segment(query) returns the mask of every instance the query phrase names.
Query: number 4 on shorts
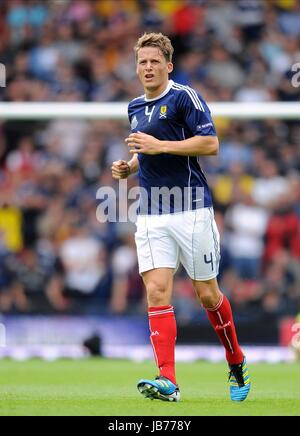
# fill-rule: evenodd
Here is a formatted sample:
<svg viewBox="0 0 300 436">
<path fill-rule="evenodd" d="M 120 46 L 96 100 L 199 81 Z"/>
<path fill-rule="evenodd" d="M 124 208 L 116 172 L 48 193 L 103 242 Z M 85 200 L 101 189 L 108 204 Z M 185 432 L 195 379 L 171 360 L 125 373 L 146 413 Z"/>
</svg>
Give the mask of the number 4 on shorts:
<svg viewBox="0 0 300 436">
<path fill-rule="evenodd" d="M 212 252 L 210 252 L 210 257 L 208 260 L 207 255 L 204 255 L 204 260 L 206 264 L 211 264 L 212 270 L 213 271 L 214 271 L 214 267 L 213 256 Z"/>
</svg>

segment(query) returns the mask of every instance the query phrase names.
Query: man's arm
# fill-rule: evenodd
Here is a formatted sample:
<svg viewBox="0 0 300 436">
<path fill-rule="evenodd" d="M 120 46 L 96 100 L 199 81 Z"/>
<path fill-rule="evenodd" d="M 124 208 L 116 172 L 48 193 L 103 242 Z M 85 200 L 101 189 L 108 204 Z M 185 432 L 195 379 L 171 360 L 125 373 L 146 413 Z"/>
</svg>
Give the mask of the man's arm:
<svg viewBox="0 0 300 436">
<path fill-rule="evenodd" d="M 131 134 L 125 141 L 131 150 L 129 152 L 134 154 L 139 153 L 154 155 L 157 154 L 165 153 L 184 156 L 206 156 L 217 155 L 219 151 L 219 142 L 217 136 L 197 136 L 181 141 L 161 141 L 150 135 L 149 135 L 140 132 Z"/>
<path fill-rule="evenodd" d="M 139 169 L 139 164 L 138 155 L 139 154 L 135 153 L 130 161 L 127 162 L 128 165 L 130 169 L 130 174 L 132 174 L 136 173 Z"/>
<path fill-rule="evenodd" d="M 162 152 L 172 154 L 186 156 L 206 156 L 217 155 L 219 151 L 219 142 L 217 136 L 195 136 L 186 140 L 178 141 L 162 141 Z"/>
</svg>

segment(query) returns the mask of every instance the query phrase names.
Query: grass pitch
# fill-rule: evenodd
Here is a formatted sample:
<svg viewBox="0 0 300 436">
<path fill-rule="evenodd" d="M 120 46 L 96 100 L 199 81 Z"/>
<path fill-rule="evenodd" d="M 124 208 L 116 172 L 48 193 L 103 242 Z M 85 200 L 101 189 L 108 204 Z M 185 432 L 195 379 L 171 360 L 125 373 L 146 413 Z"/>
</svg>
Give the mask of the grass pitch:
<svg viewBox="0 0 300 436">
<path fill-rule="evenodd" d="M 120 360 L 91 359 L 82 361 L 67 361 L 45 362 L 37 360 L 18 362 L 8 360 L 0 361 L 0 416 L 83 416 L 176 416 L 263 415 L 300 415 L 300 364 L 252 364 L 250 368 L 253 386 L 248 400 L 243 403 L 232 403 L 229 398 L 226 364 L 214 364 L 201 362 L 189 364 L 180 362 L 177 366 L 177 373 L 182 395 L 182 401 L 174 404 L 144 399 L 136 389 L 136 382 L 141 378 L 155 376 L 156 370 L 152 362 L 136 363 Z"/>
</svg>

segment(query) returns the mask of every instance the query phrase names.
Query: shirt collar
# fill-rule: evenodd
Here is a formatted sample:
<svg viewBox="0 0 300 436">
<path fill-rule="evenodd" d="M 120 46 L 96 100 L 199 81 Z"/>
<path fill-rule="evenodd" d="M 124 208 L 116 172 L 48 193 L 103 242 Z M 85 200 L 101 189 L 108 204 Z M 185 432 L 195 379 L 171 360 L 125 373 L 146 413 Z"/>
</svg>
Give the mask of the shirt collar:
<svg viewBox="0 0 300 436">
<path fill-rule="evenodd" d="M 152 102 L 157 100 L 163 97 L 169 92 L 172 87 L 174 83 L 174 81 L 173 80 L 169 80 L 167 87 L 160 95 L 152 99 L 147 99 L 145 95 L 144 96 L 144 100 L 147 102 Z"/>
</svg>

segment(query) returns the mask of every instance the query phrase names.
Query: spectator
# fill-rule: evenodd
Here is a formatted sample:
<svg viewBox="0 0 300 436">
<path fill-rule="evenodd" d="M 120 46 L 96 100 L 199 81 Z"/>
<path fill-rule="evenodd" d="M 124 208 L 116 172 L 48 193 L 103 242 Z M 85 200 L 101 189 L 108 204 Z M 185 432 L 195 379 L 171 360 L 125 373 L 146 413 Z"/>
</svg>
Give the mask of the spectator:
<svg viewBox="0 0 300 436">
<path fill-rule="evenodd" d="M 207 75 L 214 84 L 220 84 L 224 88 L 236 89 L 242 86 L 244 82 L 245 78 L 241 68 L 237 62 L 233 59 L 230 56 L 223 46 L 219 45 L 215 45 L 212 49 L 211 54 L 211 59 L 208 63 L 207 68 Z"/>
<path fill-rule="evenodd" d="M 245 171 L 245 167 L 241 163 L 236 162 L 231 165 L 229 169 L 228 173 L 222 174 L 216 177 L 213 188 L 213 194 L 216 201 L 217 206 L 225 209 L 229 205 L 238 198 L 240 194 L 245 195 L 250 195 L 252 192 L 255 179 Z"/>
<path fill-rule="evenodd" d="M 298 1 L 296 1 L 292 7 L 288 11 L 284 11 L 279 14 L 278 21 L 280 27 L 283 31 L 286 34 L 294 36 L 299 36 L 300 34 L 299 24 L 300 14 L 300 5 Z"/>
<path fill-rule="evenodd" d="M 12 291 L 14 307 L 17 311 L 22 313 L 40 311 L 47 313 L 51 312 L 51 307 L 47 299 L 44 290 L 48 288 L 52 271 L 43 264 L 36 250 L 29 247 L 23 251 L 14 268 L 14 281 L 12 285 Z"/>
<path fill-rule="evenodd" d="M 241 196 L 241 201 L 231 206 L 228 210 L 225 218 L 229 231 L 227 237 L 227 244 L 233 262 L 233 266 L 239 277 L 246 279 L 258 279 L 260 272 L 261 261 L 263 254 L 263 239 L 266 230 L 268 215 L 267 211 L 263 208 L 256 205 L 250 195 Z"/>
<path fill-rule="evenodd" d="M 299 218 L 294 209 L 293 196 L 290 194 L 281 196 L 277 199 L 279 200 L 274 207 L 274 210 L 268 222 L 266 230 L 265 259 L 266 263 L 270 261 L 280 252 L 284 250 L 289 250 L 295 258 L 299 258 L 299 249 L 298 251 L 299 243 Z"/>
<path fill-rule="evenodd" d="M 51 145 L 56 142 L 56 151 L 60 159 L 66 162 L 73 163 L 77 161 L 80 153 L 82 149 L 85 136 L 88 132 L 88 126 L 85 121 L 75 120 L 62 120 L 55 120 L 50 123 L 45 133 L 44 142 L 46 146 Z"/>
<path fill-rule="evenodd" d="M 264 26 L 264 14 L 265 4 L 259 0 L 238 0 L 236 3 L 236 12 L 237 24 L 241 26 L 246 41 L 255 41 L 260 39 L 261 33 Z"/>
<path fill-rule="evenodd" d="M 238 164 L 243 165 L 246 169 L 251 166 L 252 161 L 253 157 L 253 151 L 250 146 L 246 143 L 242 126 L 238 126 L 231 122 L 229 129 L 228 136 L 224 137 L 222 141 L 222 145 L 219 157 L 223 170 L 228 171 L 229 167 L 233 165 Z"/>
<path fill-rule="evenodd" d="M 44 30 L 43 34 L 40 40 L 40 44 L 32 49 L 30 53 L 29 62 L 29 71 L 36 77 L 42 80 L 50 81 L 54 76 L 59 59 L 59 50 L 55 46 L 55 39 L 53 34 L 49 28 Z"/>
<path fill-rule="evenodd" d="M 280 196 L 288 193 L 289 189 L 289 183 L 286 179 L 279 175 L 278 167 L 276 163 L 272 160 L 266 160 L 264 165 L 261 169 L 261 176 L 256 180 L 253 191 L 253 196 L 255 201 L 259 204 L 266 207 L 271 207 L 278 203 Z"/>
<path fill-rule="evenodd" d="M 270 101 L 272 98 L 270 91 L 266 88 L 264 83 L 260 83 L 260 81 L 251 77 L 246 80 L 245 85 L 237 92 L 235 96 L 235 100 L 241 102 L 255 102 L 257 103 L 266 101 Z"/>
<path fill-rule="evenodd" d="M 96 314 L 106 311 L 111 293 L 111 273 L 107 267 L 106 253 L 100 242 L 90 236 L 83 222 L 78 222 L 74 228 L 72 236 L 63 243 L 60 250 L 59 257 L 61 265 L 48 290 L 48 295 L 53 305 L 59 310 L 64 310 L 68 309 L 71 313 L 83 313 Z"/>
</svg>

